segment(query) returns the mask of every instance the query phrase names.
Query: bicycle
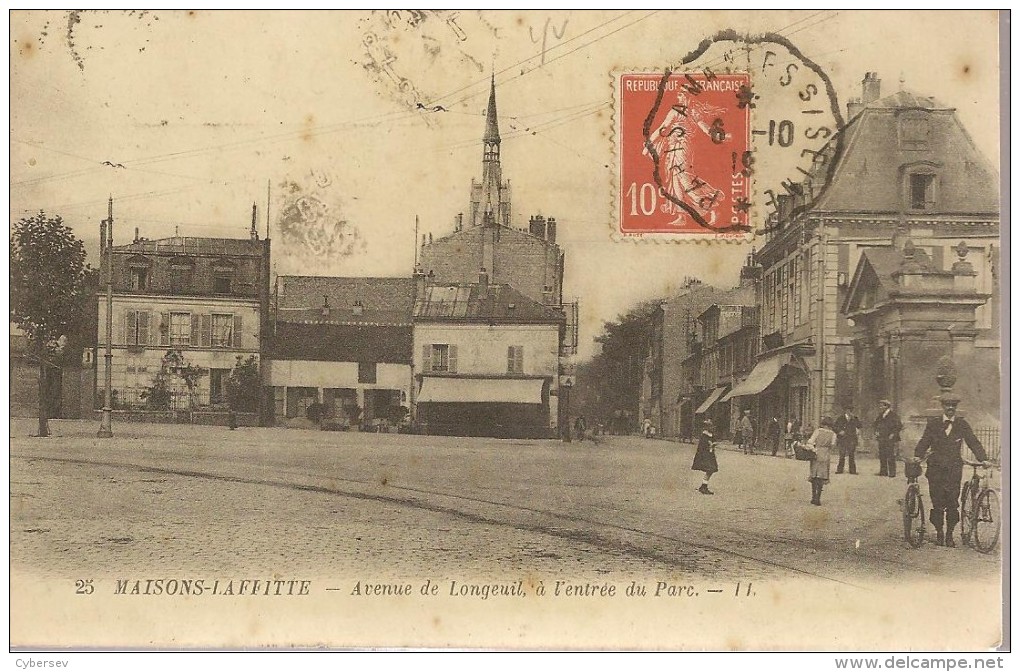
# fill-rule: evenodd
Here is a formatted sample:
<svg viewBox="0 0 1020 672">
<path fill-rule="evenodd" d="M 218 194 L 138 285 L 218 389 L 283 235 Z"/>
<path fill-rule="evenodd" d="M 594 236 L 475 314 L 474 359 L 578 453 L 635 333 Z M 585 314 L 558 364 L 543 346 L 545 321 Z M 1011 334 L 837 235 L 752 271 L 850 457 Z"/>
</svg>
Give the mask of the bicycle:
<svg viewBox="0 0 1020 672">
<path fill-rule="evenodd" d="M 964 460 L 964 464 L 972 467 L 972 476 L 964 485 L 961 500 L 961 531 L 963 543 L 983 553 L 991 553 L 997 546 L 1000 534 L 1000 507 L 997 491 L 990 487 L 988 474 L 984 471 L 979 474 L 979 468 L 988 469 L 989 464 Z"/>
<path fill-rule="evenodd" d="M 903 516 L 904 538 L 911 547 L 918 548 L 923 544 L 926 534 L 925 511 L 922 492 L 918 480 L 922 472 L 922 463 L 928 458 L 926 454 L 923 458 L 909 458 L 905 460 L 904 473 L 907 478 L 908 483 L 903 502 Z"/>
</svg>

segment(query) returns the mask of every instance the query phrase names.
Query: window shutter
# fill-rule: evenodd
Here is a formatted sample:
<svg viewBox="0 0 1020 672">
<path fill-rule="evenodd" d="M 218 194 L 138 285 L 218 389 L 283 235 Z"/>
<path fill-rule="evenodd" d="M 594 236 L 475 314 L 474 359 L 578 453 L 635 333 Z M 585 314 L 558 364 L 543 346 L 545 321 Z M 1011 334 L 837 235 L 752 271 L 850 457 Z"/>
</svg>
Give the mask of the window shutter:
<svg viewBox="0 0 1020 672">
<path fill-rule="evenodd" d="M 190 325 L 191 333 L 189 345 L 193 347 L 199 347 L 200 345 L 201 332 L 199 315 L 195 314 L 190 314 Z"/>
<path fill-rule="evenodd" d="M 524 372 L 523 360 L 524 350 L 523 346 L 517 346 L 515 349 L 515 371 L 519 374 L 523 374 Z"/>
<path fill-rule="evenodd" d="M 202 340 L 202 347 L 211 347 L 212 343 L 211 342 L 212 336 L 211 332 L 212 328 L 211 323 L 211 315 L 207 314 L 200 315 L 201 322 Z"/>
<path fill-rule="evenodd" d="M 137 344 L 143 346 L 149 343 L 149 311 L 139 311 L 137 314 Z"/>
<path fill-rule="evenodd" d="M 169 312 L 165 312 L 161 314 L 161 322 L 159 340 L 160 345 L 169 345 L 170 317 Z"/>
<path fill-rule="evenodd" d="M 242 315 L 234 315 L 233 335 L 233 347 L 238 348 L 242 347 Z"/>
<path fill-rule="evenodd" d="M 448 351 L 449 353 L 449 364 L 448 369 L 450 373 L 457 373 L 457 346 L 451 344 Z"/>
<path fill-rule="evenodd" d="M 133 310 L 128 310 L 125 314 L 125 322 L 124 343 L 128 345 L 136 345 L 136 312 Z"/>
<path fill-rule="evenodd" d="M 515 346 L 508 346 L 507 357 L 507 373 L 511 374 L 515 373 Z"/>
<path fill-rule="evenodd" d="M 431 358 L 431 353 L 432 349 L 431 344 L 423 344 L 422 371 L 424 372 L 428 372 L 432 371 Z"/>
</svg>

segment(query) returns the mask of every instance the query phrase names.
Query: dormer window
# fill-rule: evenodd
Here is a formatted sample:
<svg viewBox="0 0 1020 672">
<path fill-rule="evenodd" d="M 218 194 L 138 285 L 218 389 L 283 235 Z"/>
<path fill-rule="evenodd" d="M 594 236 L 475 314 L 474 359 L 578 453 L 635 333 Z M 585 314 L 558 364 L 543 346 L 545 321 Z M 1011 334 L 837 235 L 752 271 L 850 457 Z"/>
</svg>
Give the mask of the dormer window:
<svg viewBox="0 0 1020 672">
<path fill-rule="evenodd" d="M 936 176 L 931 173 L 913 173 L 908 176 L 908 196 L 910 209 L 914 210 L 929 211 L 934 209 L 935 203 L 935 188 Z"/>
<path fill-rule="evenodd" d="M 149 289 L 150 285 L 150 276 L 151 262 L 147 258 L 140 256 L 135 256 L 128 260 L 128 268 L 130 287 L 131 291 L 144 291 Z"/>
<path fill-rule="evenodd" d="M 213 293 L 218 294 L 230 294 L 233 289 L 233 280 L 235 273 L 235 268 L 229 261 L 223 260 L 218 260 L 213 267 Z"/>
<path fill-rule="evenodd" d="M 193 275 L 193 265 L 184 260 L 175 260 L 170 263 L 170 286 L 171 292 L 176 294 L 185 293 L 191 288 L 191 278 Z"/>
</svg>

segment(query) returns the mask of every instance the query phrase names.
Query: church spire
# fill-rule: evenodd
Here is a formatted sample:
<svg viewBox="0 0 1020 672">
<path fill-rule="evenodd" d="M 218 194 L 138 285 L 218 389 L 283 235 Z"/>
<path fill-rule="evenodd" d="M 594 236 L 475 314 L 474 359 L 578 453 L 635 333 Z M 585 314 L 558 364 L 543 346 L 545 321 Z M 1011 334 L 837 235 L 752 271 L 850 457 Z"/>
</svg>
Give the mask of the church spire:
<svg viewBox="0 0 1020 672">
<path fill-rule="evenodd" d="M 490 93 L 487 110 L 486 126 L 483 140 L 487 143 L 499 143 L 500 139 L 498 127 L 494 74 L 493 72 L 491 80 Z"/>
</svg>

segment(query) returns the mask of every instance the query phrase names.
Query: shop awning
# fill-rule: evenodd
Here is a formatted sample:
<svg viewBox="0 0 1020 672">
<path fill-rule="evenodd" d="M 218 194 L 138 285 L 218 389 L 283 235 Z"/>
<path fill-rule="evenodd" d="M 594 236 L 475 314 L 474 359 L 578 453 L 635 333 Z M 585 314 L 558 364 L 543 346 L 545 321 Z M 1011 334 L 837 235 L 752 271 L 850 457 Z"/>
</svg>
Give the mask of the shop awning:
<svg viewBox="0 0 1020 672">
<path fill-rule="evenodd" d="M 696 409 L 695 414 L 702 414 L 708 411 L 711 406 L 716 403 L 726 390 L 728 386 L 719 386 L 714 389 L 700 406 Z"/>
<path fill-rule="evenodd" d="M 790 363 L 792 359 L 792 353 L 786 352 L 777 354 L 758 363 L 745 380 L 735 386 L 723 400 L 728 400 L 735 397 L 753 395 L 762 392 L 774 381 L 781 371 L 782 367 Z"/>
<path fill-rule="evenodd" d="M 425 377 L 417 399 L 417 403 L 494 403 L 541 404 L 544 379 L 469 378 Z"/>
</svg>

